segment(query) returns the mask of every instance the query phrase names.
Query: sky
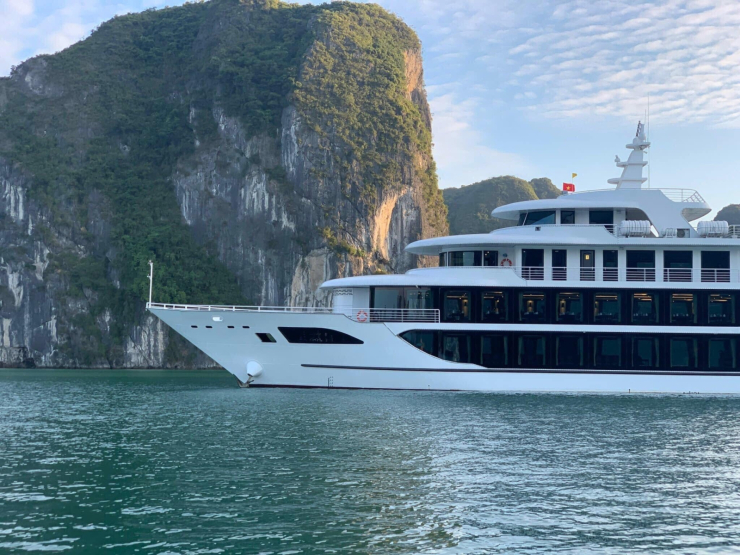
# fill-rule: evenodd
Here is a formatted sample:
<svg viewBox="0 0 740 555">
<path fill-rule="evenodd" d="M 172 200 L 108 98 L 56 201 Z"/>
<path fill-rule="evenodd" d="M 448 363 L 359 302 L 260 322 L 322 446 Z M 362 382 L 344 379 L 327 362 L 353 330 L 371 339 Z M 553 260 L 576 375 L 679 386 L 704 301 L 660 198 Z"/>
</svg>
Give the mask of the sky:
<svg viewBox="0 0 740 555">
<path fill-rule="evenodd" d="M 549 177 L 559 186 L 575 172 L 578 191 L 609 187 L 605 181 L 620 174 L 613 161 L 616 153 L 624 160 L 629 153 L 624 147 L 634 135 L 637 123 L 650 110 L 650 186 L 697 189 L 716 210 L 740 199 L 740 85 L 740 1 L 712 0 L 376 0 L 380 4 L 400 17 L 418 33 L 423 45 L 425 81 L 433 116 L 434 154 L 442 187 L 460 186 L 498 175 L 515 175 L 522 178 Z M 180 0 L 0 0 L 0 75 L 8 75 L 10 67 L 35 54 L 56 52 L 87 36 L 97 25 L 117 14 L 184 3 Z"/>
</svg>

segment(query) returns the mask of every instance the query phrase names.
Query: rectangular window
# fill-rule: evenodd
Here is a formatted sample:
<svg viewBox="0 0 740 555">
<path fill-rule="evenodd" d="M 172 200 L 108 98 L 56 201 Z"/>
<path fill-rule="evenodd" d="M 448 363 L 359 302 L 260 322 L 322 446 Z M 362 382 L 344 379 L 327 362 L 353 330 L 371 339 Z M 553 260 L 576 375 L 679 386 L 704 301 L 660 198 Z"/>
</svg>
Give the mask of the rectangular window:
<svg viewBox="0 0 740 555">
<path fill-rule="evenodd" d="M 293 327 L 278 327 L 279 330 L 289 343 L 310 344 L 364 344 L 362 341 L 341 331 L 325 328 Z"/>
<path fill-rule="evenodd" d="M 555 211 L 536 211 L 528 213 L 526 218 L 525 225 L 542 225 L 555 224 Z"/>
<path fill-rule="evenodd" d="M 613 216 L 613 210 L 589 210 L 589 223 L 592 225 L 599 225 L 599 224 L 607 226 L 611 229 L 614 221 Z"/>
<path fill-rule="evenodd" d="M 508 308 L 507 304 L 508 292 L 498 291 L 483 291 L 481 295 L 481 311 L 480 318 L 481 322 L 504 322 L 508 321 Z"/>
<path fill-rule="evenodd" d="M 488 334 L 481 335 L 480 349 L 481 347 L 480 365 L 489 368 L 498 368 L 508 366 L 508 337 L 504 335 Z"/>
<path fill-rule="evenodd" d="M 471 338 L 469 335 L 461 333 L 441 333 L 439 358 L 449 361 L 455 362 L 466 363 L 470 362 L 470 348 Z"/>
<path fill-rule="evenodd" d="M 544 292 L 519 292 L 520 321 L 526 323 L 546 323 L 546 296 Z"/>
<path fill-rule="evenodd" d="M 603 281 L 618 281 L 618 251 L 614 250 L 603 250 Z"/>
<path fill-rule="evenodd" d="M 655 281 L 655 251 L 643 250 L 626 250 L 627 258 L 627 281 Z"/>
<path fill-rule="evenodd" d="M 405 298 L 404 308 L 409 309 L 434 309 L 432 292 L 430 288 L 418 287 L 404 288 Z"/>
<path fill-rule="evenodd" d="M 702 282 L 719 282 L 721 283 L 730 281 L 730 260 L 729 251 L 701 251 L 701 276 Z"/>
<path fill-rule="evenodd" d="M 641 293 L 632 293 L 632 323 L 640 325 L 649 325 L 659 323 L 659 295 L 655 293 Z"/>
<path fill-rule="evenodd" d="M 621 323 L 621 293 L 616 292 L 609 293 L 598 292 L 594 294 L 594 305 L 593 322 L 596 324 L 617 324 Z"/>
<path fill-rule="evenodd" d="M 622 341 L 621 337 L 605 336 L 607 337 L 598 337 L 594 338 L 594 366 L 597 368 L 611 368 L 613 369 L 620 368 L 622 364 Z"/>
<path fill-rule="evenodd" d="M 555 355 L 557 368 L 571 368 L 575 369 L 582 368 L 584 364 L 584 359 L 583 338 L 578 336 L 559 336 L 556 338 Z"/>
<path fill-rule="evenodd" d="M 581 323 L 583 320 L 583 308 L 582 293 L 578 292 L 558 292 L 556 295 L 556 318 L 558 323 Z"/>
<path fill-rule="evenodd" d="M 373 302 L 373 308 L 392 309 L 397 309 L 402 307 L 403 299 L 403 288 L 393 288 L 377 287 L 374 289 Z"/>
<path fill-rule="evenodd" d="M 493 267 L 498 266 L 498 251 L 483 251 L 483 266 Z"/>
<path fill-rule="evenodd" d="M 655 369 L 659 367 L 659 343 L 658 338 L 646 336 L 637 336 L 632 338 L 632 367 L 636 369 Z"/>
<path fill-rule="evenodd" d="M 446 267 L 447 265 L 447 253 L 440 253 L 439 256 L 439 267 Z"/>
<path fill-rule="evenodd" d="M 671 282 L 692 282 L 693 251 L 664 251 L 664 281 Z"/>
<path fill-rule="evenodd" d="M 523 226 L 525 223 L 527 215 L 527 212 L 521 212 L 520 211 L 517 225 L 519 226 Z"/>
<path fill-rule="evenodd" d="M 481 266 L 481 251 L 458 251 L 449 253 L 449 266 Z"/>
<path fill-rule="evenodd" d="M 527 280 L 544 280 L 544 249 L 522 249 L 522 277 Z"/>
<path fill-rule="evenodd" d="M 444 292 L 443 301 L 443 319 L 448 322 L 469 322 L 471 318 L 470 308 L 471 292 L 466 290 L 449 290 Z"/>
<path fill-rule="evenodd" d="M 561 211 L 561 225 L 570 225 L 575 224 L 575 211 Z"/>
<path fill-rule="evenodd" d="M 670 297 L 670 320 L 671 324 L 684 325 L 691 325 L 696 323 L 696 298 L 694 294 L 690 293 L 672 293 Z"/>
<path fill-rule="evenodd" d="M 708 342 L 708 368 L 711 370 L 732 370 L 736 368 L 736 345 L 734 339 L 726 338 L 710 338 Z"/>
<path fill-rule="evenodd" d="M 581 250 L 580 257 L 580 281 L 595 281 L 595 250 Z"/>
<path fill-rule="evenodd" d="M 563 281 L 567 280 L 567 250 L 552 250 L 551 260 L 552 258 L 552 280 L 557 281 Z"/>
<path fill-rule="evenodd" d="M 727 325 L 731 325 L 735 324 L 735 295 L 731 293 L 710 293 L 708 296 L 708 324 L 714 326 Z"/>
<path fill-rule="evenodd" d="M 674 338 L 669 339 L 670 347 L 669 351 L 671 368 L 692 369 L 696 369 L 697 351 L 697 346 L 696 339 L 688 337 Z"/>
<path fill-rule="evenodd" d="M 543 368 L 545 365 L 546 351 L 546 341 L 544 336 L 525 335 L 519 337 L 519 366 L 526 368 Z"/>
</svg>

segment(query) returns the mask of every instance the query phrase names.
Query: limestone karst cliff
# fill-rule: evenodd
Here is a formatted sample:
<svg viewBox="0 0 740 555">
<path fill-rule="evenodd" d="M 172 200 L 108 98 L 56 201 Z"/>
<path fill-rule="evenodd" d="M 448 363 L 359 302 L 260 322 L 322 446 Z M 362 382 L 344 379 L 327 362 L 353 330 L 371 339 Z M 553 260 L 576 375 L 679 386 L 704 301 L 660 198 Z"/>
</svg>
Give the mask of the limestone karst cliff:
<svg viewBox="0 0 740 555">
<path fill-rule="evenodd" d="M 431 155 L 431 118 L 424 90 L 420 43 L 412 30 L 376 5 L 341 3 L 301 6 L 270 1 L 215 0 L 118 17 L 100 26 L 89 38 L 55 55 L 36 57 L 13 69 L 11 77 L 0 79 L 0 366 L 146 367 L 203 366 L 211 363 L 144 311 L 148 259 L 155 260 L 155 300 L 197 303 L 313 304 L 327 302 L 316 287 L 328 278 L 374 272 L 403 271 L 422 263 L 402 250 L 412 240 L 447 233 L 446 212 Z"/>
</svg>

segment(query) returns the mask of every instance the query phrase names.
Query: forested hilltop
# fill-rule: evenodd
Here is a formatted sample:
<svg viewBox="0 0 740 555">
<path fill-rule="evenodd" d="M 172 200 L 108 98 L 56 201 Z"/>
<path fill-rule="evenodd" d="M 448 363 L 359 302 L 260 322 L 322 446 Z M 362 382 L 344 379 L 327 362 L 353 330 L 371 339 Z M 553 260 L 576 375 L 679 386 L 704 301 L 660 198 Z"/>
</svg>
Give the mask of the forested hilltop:
<svg viewBox="0 0 740 555">
<path fill-rule="evenodd" d="M 507 204 L 522 201 L 558 197 L 561 193 L 548 178 L 538 178 L 528 181 L 511 176 L 501 176 L 492 178 L 476 183 L 458 188 L 443 189 L 444 199 L 448 209 L 449 226 L 451 234 L 462 234 L 487 233 L 495 229 L 512 225 L 517 223 L 492 217 L 491 213 L 494 208 Z"/>
<path fill-rule="evenodd" d="M 100 26 L 89 38 L 55 55 L 36 57 L 13 69 L 11 77 L 0 79 L 0 365 L 147 367 L 200 366 L 210 363 L 144 310 L 148 259 L 155 261 L 155 300 L 185 303 L 313 304 L 324 301 L 315 291 L 324 279 L 371 272 L 403 271 L 419 263 L 402 249 L 412 240 L 447 233 L 446 212 L 431 155 L 431 119 L 424 89 L 420 42 L 405 24 L 376 5 L 341 3 L 301 6 L 269 0 L 215 0 L 118 17 Z"/>
</svg>

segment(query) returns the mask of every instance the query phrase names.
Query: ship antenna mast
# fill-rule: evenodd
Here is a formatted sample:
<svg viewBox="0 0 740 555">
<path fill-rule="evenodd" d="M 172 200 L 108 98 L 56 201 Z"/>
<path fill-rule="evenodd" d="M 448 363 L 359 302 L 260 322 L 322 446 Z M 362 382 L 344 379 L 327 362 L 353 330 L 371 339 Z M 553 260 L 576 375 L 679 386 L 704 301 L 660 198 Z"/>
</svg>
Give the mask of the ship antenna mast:
<svg viewBox="0 0 740 555">
<path fill-rule="evenodd" d="M 648 92 L 647 112 L 646 116 L 647 124 L 647 141 L 650 142 L 650 95 Z M 647 154 L 648 160 L 648 179 L 647 184 L 649 189 L 651 186 L 651 171 L 652 161 L 651 150 L 649 149 Z"/>
<path fill-rule="evenodd" d="M 147 276 L 149 280 L 149 294 L 148 299 L 147 308 L 150 308 L 152 301 L 153 276 L 153 263 L 150 259 L 148 263 L 149 264 L 150 270 L 149 275 Z"/>
</svg>

